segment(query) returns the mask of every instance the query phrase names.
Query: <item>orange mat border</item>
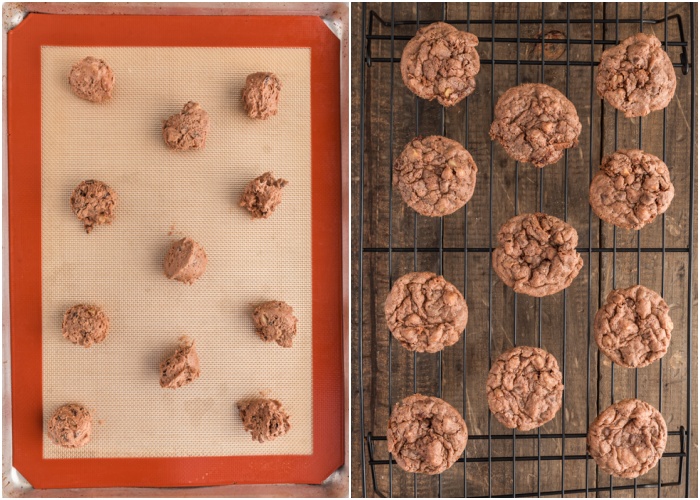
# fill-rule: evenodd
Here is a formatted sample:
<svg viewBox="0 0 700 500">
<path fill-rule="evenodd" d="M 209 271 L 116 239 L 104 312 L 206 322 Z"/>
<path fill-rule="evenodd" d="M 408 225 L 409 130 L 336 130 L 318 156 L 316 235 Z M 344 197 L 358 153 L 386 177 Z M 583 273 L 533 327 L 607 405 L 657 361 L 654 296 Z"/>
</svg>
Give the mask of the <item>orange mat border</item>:
<svg viewBox="0 0 700 500">
<path fill-rule="evenodd" d="M 112 487 L 119 486 L 144 487 L 200 486 L 239 483 L 320 483 L 344 462 L 344 417 L 342 325 L 342 251 L 339 41 L 318 17 L 295 16 L 189 16 L 59 15 L 30 14 L 19 26 L 8 33 L 9 234 L 13 444 L 13 465 L 36 488 Z M 312 190 L 313 430 L 313 455 L 164 458 L 46 459 L 42 457 L 43 415 L 42 411 L 41 234 L 41 46 L 98 46 L 311 47 Z"/>
</svg>

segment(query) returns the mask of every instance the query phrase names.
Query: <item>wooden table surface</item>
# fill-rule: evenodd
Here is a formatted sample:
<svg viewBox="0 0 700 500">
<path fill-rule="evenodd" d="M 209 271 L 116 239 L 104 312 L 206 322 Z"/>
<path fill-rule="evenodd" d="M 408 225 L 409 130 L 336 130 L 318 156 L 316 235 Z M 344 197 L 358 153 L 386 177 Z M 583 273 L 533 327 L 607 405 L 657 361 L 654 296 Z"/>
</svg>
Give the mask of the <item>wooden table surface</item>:
<svg viewBox="0 0 700 500">
<path fill-rule="evenodd" d="M 467 457 L 483 457 L 485 462 L 457 463 L 441 477 L 409 475 L 396 466 L 376 465 L 376 489 L 399 496 L 452 496 L 505 495 L 610 486 L 610 475 L 597 472 L 594 461 L 573 458 L 563 462 L 560 455 L 585 455 L 585 437 L 560 438 L 562 433 L 584 435 L 594 417 L 614 400 L 637 396 L 660 408 L 671 432 L 687 424 L 688 394 L 688 332 L 692 332 L 690 496 L 697 496 L 697 239 L 689 240 L 690 225 L 697 235 L 697 161 L 690 165 L 691 155 L 697 159 L 697 132 L 691 136 L 693 82 L 677 68 L 677 91 L 665 114 L 657 111 L 641 120 L 631 119 L 616 118 L 613 108 L 591 94 L 592 67 L 575 61 L 591 61 L 591 44 L 571 44 L 569 76 L 566 64 L 544 66 L 544 82 L 567 93 L 577 108 L 583 126 L 579 146 L 568 151 L 567 160 L 537 171 L 530 163 L 517 166 L 488 135 L 493 103 L 508 88 L 520 83 L 543 81 L 540 48 L 534 43 L 496 42 L 494 60 L 515 59 L 519 48 L 521 65 L 482 65 L 475 94 L 444 112 L 445 135 L 466 145 L 479 167 L 476 192 L 467 207 L 441 220 L 416 215 L 390 187 L 391 164 L 412 136 L 442 134 L 442 106 L 415 98 L 402 83 L 399 65 L 375 60 L 371 66 L 364 66 L 364 152 L 360 143 L 362 20 L 362 4 L 352 4 L 352 263 L 353 283 L 352 496 L 362 496 L 361 457 L 369 451 L 361 433 L 360 384 L 364 392 L 364 432 L 384 437 L 391 405 L 414 392 L 441 396 L 464 414 L 471 436 L 504 435 L 507 439 L 491 439 L 491 468 L 488 439 L 469 439 Z M 491 272 L 489 251 L 500 225 L 515 214 L 541 210 L 566 220 L 577 229 L 584 266 L 574 283 L 564 292 L 538 300 L 514 293 Z M 557 417 L 539 430 L 559 436 L 541 439 L 540 454 L 558 459 L 515 462 L 510 458 L 538 456 L 537 431 L 518 432 L 514 446 L 513 433 L 489 417 L 484 385 L 491 360 L 514 345 L 539 345 L 556 355 L 565 377 L 565 402 Z M 458 343 L 438 354 L 411 354 L 392 339 L 384 320 L 383 305 L 392 281 L 415 269 L 440 273 L 440 252 L 419 250 L 439 246 L 441 232 L 443 248 L 442 274 L 465 293 L 470 310 L 466 333 Z M 677 194 L 665 215 L 640 232 L 616 230 L 589 213 L 587 188 L 602 156 L 620 148 L 637 148 L 641 141 L 643 149 L 666 159 Z M 613 287 L 627 287 L 639 282 L 665 295 L 675 327 L 670 348 L 663 360 L 638 371 L 615 367 L 599 353 L 589 325 L 600 303 Z M 446 19 L 516 19 L 518 12 L 516 4 L 459 4 L 447 4 Z M 416 4 L 370 3 L 366 8 L 389 20 L 414 22 L 395 25 L 395 35 L 415 35 Z M 616 23 L 595 23 L 570 23 L 570 39 L 616 39 Z M 568 11 L 570 19 L 602 19 L 615 19 L 616 4 L 571 4 Z M 677 481 L 680 458 L 663 458 L 661 465 L 639 479 L 636 484 Z M 668 4 L 668 15 L 680 14 L 686 38 L 690 39 L 691 15 L 689 4 Z M 420 4 L 419 15 L 422 20 L 442 20 L 443 4 Z M 542 4 L 520 4 L 521 20 L 542 20 Z M 391 58 L 391 40 L 372 40 L 371 51 L 374 58 Z M 545 4 L 547 19 L 567 19 L 567 4 Z M 664 19 L 664 4 L 643 4 L 644 19 Z M 618 5 L 621 19 L 640 18 L 640 3 Z M 520 38 L 537 38 L 542 24 L 522 22 Z M 516 38 L 515 24 L 496 24 L 495 38 Z M 639 24 L 620 23 L 618 36 L 621 40 L 639 31 Z M 471 24 L 468 31 L 490 39 L 492 24 Z M 363 246 L 384 251 L 363 252 L 360 287 L 360 208 L 363 212 Z M 483 61 L 492 59 L 492 43 L 482 41 L 477 49 Z M 644 31 L 664 39 L 664 23 L 644 25 Z M 685 496 L 684 486 L 663 487 L 662 497 Z M 385 441 L 375 442 L 375 459 L 388 459 Z M 680 452 L 680 436 L 668 436 L 667 452 Z M 668 21 L 668 40 L 680 40 L 677 21 Z M 365 477 L 368 496 L 375 496 L 369 465 Z M 399 59 L 406 40 L 394 40 L 393 55 Z M 390 34 L 392 29 L 374 22 L 373 34 Z M 546 23 L 545 30 L 567 31 L 566 24 Z M 674 63 L 680 61 L 680 46 L 667 49 Z M 657 489 L 638 488 L 637 496 L 657 496 Z M 362 333 L 362 376 L 358 359 L 360 324 Z M 634 489 L 615 491 L 613 496 L 633 496 Z M 360 159 L 364 154 L 364 185 L 360 185 Z M 595 44 L 593 60 L 599 60 L 603 45 Z M 614 479 L 614 485 L 634 485 L 632 480 Z M 668 250 L 643 252 L 638 259 L 637 247 Z M 694 246 L 692 264 L 686 248 Z M 616 252 L 595 251 L 615 246 Z M 557 61 L 568 60 L 566 50 Z M 596 495 L 611 496 L 607 489 Z M 693 311 L 689 329 L 689 305 Z M 667 122 L 664 148 L 664 118 Z"/>
</svg>

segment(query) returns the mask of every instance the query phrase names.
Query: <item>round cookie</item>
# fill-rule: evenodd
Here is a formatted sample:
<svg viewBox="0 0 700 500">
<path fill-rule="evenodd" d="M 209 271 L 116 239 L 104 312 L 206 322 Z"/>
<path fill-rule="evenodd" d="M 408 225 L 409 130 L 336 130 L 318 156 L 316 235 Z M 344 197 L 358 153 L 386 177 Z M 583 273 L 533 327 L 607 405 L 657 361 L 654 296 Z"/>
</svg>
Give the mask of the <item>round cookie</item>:
<svg viewBox="0 0 700 500">
<path fill-rule="evenodd" d="M 400 277 L 394 284 L 386 300 L 385 307 L 385 314 L 388 326 L 394 337 L 408 350 L 419 352 L 437 352 L 457 342 L 466 326 L 468 318 L 468 308 L 465 300 L 457 288 L 442 277 L 429 272 L 413 272 Z"/>
<path fill-rule="evenodd" d="M 436 98 L 440 104 L 446 107 L 453 106 L 472 93 L 476 86 L 475 77 L 480 69 L 480 58 L 475 48 L 478 44 L 478 38 L 473 34 L 461 31 L 447 23 L 437 22 L 420 29 L 404 48 L 400 66 L 404 84 L 415 94 L 424 99 L 432 100 Z"/>
<path fill-rule="evenodd" d="M 538 297 L 554 294 L 568 287 L 579 272 L 583 264 L 583 260 L 576 250 L 578 235 L 574 228 L 558 218 L 542 213 L 517 215 L 506 222 L 501 228 L 498 234 L 498 246 L 494 249 L 492 257 L 493 268 L 501 280 L 516 292 Z"/>
<path fill-rule="evenodd" d="M 100 343 L 105 340 L 109 330 L 110 323 L 108 318 L 101 308 L 91 305 L 79 304 L 71 307 L 65 312 L 62 325 L 62 331 L 63 337 L 78 345 L 88 348 L 94 344 Z"/>
<path fill-rule="evenodd" d="M 297 318 L 294 316 L 292 307 L 282 301 L 269 301 L 259 305 L 255 310 L 253 314 L 253 319 L 256 326 L 256 332 L 263 341 L 268 342 L 275 341 L 279 345 L 283 347 L 292 347 L 293 338 L 297 335 Z"/>
<path fill-rule="evenodd" d="M 430 474 L 438 474 L 451 467 L 464 451 L 468 437 L 467 426 L 459 412 L 448 403 L 439 398 L 414 394 L 397 403 L 394 407 L 388 423 L 387 438 L 388 450 L 398 465 L 407 472 Z"/>
<path fill-rule="evenodd" d="M 589 191 L 589 201 L 595 214 L 606 222 L 625 229 L 638 230 L 650 223 L 669 207 L 674 196 L 674 187 L 670 179 L 669 171 L 665 163 L 657 157 L 637 149 L 632 150 L 621 150 L 604 157 L 599 171 L 592 180 Z"/>
<path fill-rule="evenodd" d="M 578 145 L 578 137 L 581 131 L 581 124 L 573 103 L 557 90 L 545 84 L 523 84 L 509 89 L 499 98 L 494 110 L 494 120 L 490 128 L 490 138 L 500 143 L 511 158 L 521 162 L 529 162 L 539 168 L 556 162 L 564 156 L 564 150 Z"/>
<path fill-rule="evenodd" d="M 182 112 L 173 115 L 163 122 L 162 131 L 162 135 L 166 145 L 172 149 L 179 150 L 191 150 L 204 149 L 206 144 L 206 138 L 209 131 L 209 115 L 198 103 L 190 101 L 184 105 Z"/>
<path fill-rule="evenodd" d="M 246 114 L 251 118 L 255 118 L 264 120 L 277 114 L 278 110 L 278 104 L 282 85 L 280 80 L 274 73 L 264 72 L 259 72 L 248 75 L 242 93 L 242 99 Z"/>
<path fill-rule="evenodd" d="M 499 422 L 511 429 L 516 428 L 522 431 L 534 429 L 553 419 L 561 407 L 563 390 L 562 375 L 555 357 L 543 349 L 532 347 L 516 347 L 501 354 L 491 367 L 487 380 L 487 397 L 489 408 Z"/>
<path fill-rule="evenodd" d="M 266 441 L 272 441 L 286 434 L 290 429 L 289 416 L 280 401 L 263 397 L 240 401 L 237 405 L 243 424 L 245 430 L 251 433 L 253 440 L 262 443 Z"/>
<path fill-rule="evenodd" d="M 75 95 L 85 100 L 98 103 L 103 102 L 111 98 L 115 80 L 114 73 L 104 60 L 88 56 L 73 65 L 70 72 L 68 80 L 72 90 Z"/>
<path fill-rule="evenodd" d="M 405 203 L 422 215 L 439 217 L 451 214 L 466 204 L 472 197 L 476 182 L 477 167 L 470 153 L 458 142 L 439 136 L 431 136 L 423 138 L 414 138 L 397 158 L 393 167 L 393 183 L 399 191 Z"/>
<path fill-rule="evenodd" d="M 616 477 L 627 478 L 635 478 L 647 472 L 657 464 L 665 449 L 667 438 L 667 428 L 664 418 L 654 407 L 643 401 L 635 399 L 627 399 L 612 405 L 599 414 L 589 428 L 587 438 L 588 451 L 601 470 Z"/>
<path fill-rule="evenodd" d="M 116 206 L 117 198 L 116 194 L 111 188 L 101 181 L 95 180 L 84 180 L 74 190 L 70 199 L 71 210 L 84 225 L 85 231 L 89 234 L 95 225 L 111 224 L 115 216 L 114 211 Z"/>
<path fill-rule="evenodd" d="M 90 442 L 92 426 L 92 417 L 90 412 L 83 406 L 79 404 L 67 404 L 58 408 L 51 417 L 48 423 L 48 435 L 54 444 L 67 448 L 78 448 L 83 446 Z"/>
<path fill-rule="evenodd" d="M 162 362 L 160 366 L 160 387 L 167 388 L 176 389 L 192 382 L 200 376 L 200 361 L 195 346 L 195 341 L 187 336 L 183 336 L 179 338 L 179 344 L 177 349 L 174 354 Z"/>
<path fill-rule="evenodd" d="M 288 181 L 284 179 L 276 179 L 271 172 L 266 172 L 250 182 L 245 189 L 239 201 L 239 205 L 247 209 L 251 214 L 253 219 L 263 218 L 265 219 L 270 217 L 282 200 L 282 188 L 288 184 Z"/>
<path fill-rule="evenodd" d="M 664 356 L 670 344 L 673 323 L 668 314 L 669 308 L 665 301 L 655 292 L 641 285 L 637 285 L 624 289 L 612 290 L 601 308 L 596 314 L 594 324 L 595 339 L 600 350 L 616 364 L 630 368 L 640 368 L 650 364 Z"/>
<path fill-rule="evenodd" d="M 203 275 L 206 270 L 208 260 L 204 248 L 188 236 L 172 243 L 168 250 L 164 259 L 164 270 L 166 277 L 188 284 L 192 284 Z"/>
<path fill-rule="evenodd" d="M 664 51 L 658 38 L 653 35 L 638 33 L 626 39 L 618 45 L 605 50 L 602 54 L 596 78 L 596 88 L 598 95 L 618 110 L 623 111 L 627 118 L 646 116 L 652 111 L 660 110 L 667 107 L 674 95 L 676 86 L 676 78 L 674 69 L 668 54 Z"/>
</svg>

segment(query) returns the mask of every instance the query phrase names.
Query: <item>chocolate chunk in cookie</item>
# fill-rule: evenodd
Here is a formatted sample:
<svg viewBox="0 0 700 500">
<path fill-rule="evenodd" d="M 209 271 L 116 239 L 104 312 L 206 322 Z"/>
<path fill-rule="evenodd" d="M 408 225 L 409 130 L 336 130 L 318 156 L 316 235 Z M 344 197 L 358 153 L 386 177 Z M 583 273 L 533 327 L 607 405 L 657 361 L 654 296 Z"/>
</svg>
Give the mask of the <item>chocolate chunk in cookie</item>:
<svg viewBox="0 0 700 500">
<path fill-rule="evenodd" d="M 664 418 L 654 407 L 643 401 L 635 399 L 627 399 L 612 405 L 599 414 L 589 428 L 587 438 L 588 451 L 601 470 L 616 477 L 627 478 L 635 478 L 647 472 L 657 464 L 665 449 L 667 438 L 667 428 Z"/>
<path fill-rule="evenodd" d="M 209 115 L 197 102 L 190 101 L 184 105 L 182 112 L 173 115 L 163 122 L 162 131 L 162 135 L 166 145 L 172 149 L 179 150 L 191 150 L 204 149 L 206 144 L 206 138 L 210 128 L 209 121 Z"/>
<path fill-rule="evenodd" d="M 397 187 L 405 203 L 422 215 L 431 216 L 444 216 L 452 213 L 465 205 L 472 197 L 476 182 L 477 167 L 470 153 L 457 142 L 438 135 L 424 138 L 416 138 L 411 141 L 396 160 L 393 169 L 393 184 Z"/>
<path fill-rule="evenodd" d="M 455 105 L 473 92 L 476 86 L 475 75 L 480 71 L 480 60 L 475 48 L 478 44 L 478 38 L 473 34 L 460 31 L 446 23 L 438 22 L 417 30 L 417 34 L 407 44 L 403 52 L 400 66 L 403 80 L 406 86 L 419 97 L 430 100 L 437 99 L 440 104 L 446 107 Z"/>
<path fill-rule="evenodd" d="M 161 363 L 160 368 L 160 386 L 164 388 L 176 389 L 190 383 L 199 378 L 201 372 L 199 356 L 195 348 L 195 341 L 187 336 L 183 336 L 179 338 L 179 344 L 175 353 Z"/>
<path fill-rule="evenodd" d="M 674 187 L 670 179 L 669 171 L 665 163 L 657 157 L 639 150 L 620 150 L 604 158 L 599 171 L 592 180 L 589 192 L 589 201 L 594 212 L 604 221 L 622 228 L 638 230 L 650 223 L 670 206 L 674 193 Z"/>
<path fill-rule="evenodd" d="M 490 138 L 500 143 L 511 158 L 523 162 L 529 162 L 540 168 L 556 162 L 563 157 L 565 150 L 578 145 L 578 137 L 581 131 L 581 124 L 573 103 L 557 90 L 545 84 L 524 84 L 508 89 L 499 99 L 494 110 L 494 120 L 490 128 Z"/>
<path fill-rule="evenodd" d="M 668 314 L 669 308 L 665 301 L 655 292 L 641 285 L 637 285 L 624 289 L 612 290 L 601 308 L 595 316 L 594 328 L 596 341 L 601 351 L 616 364 L 630 368 L 644 367 L 664 356 L 670 344 L 673 323 Z"/>
<path fill-rule="evenodd" d="M 246 187 L 239 201 L 239 205 L 247 209 L 251 214 L 253 219 L 257 219 L 261 218 L 265 219 L 270 217 L 277 207 L 282 201 L 282 190 L 289 182 L 283 178 L 276 179 L 271 172 L 266 172 L 251 181 Z"/>
<path fill-rule="evenodd" d="M 503 225 L 498 234 L 498 246 L 493 252 L 492 260 L 494 270 L 502 281 L 516 292 L 538 297 L 554 294 L 568 287 L 579 272 L 583 264 L 583 260 L 576 250 L 578 235 L 574 228 L 558 218 L 541 213 L 522 214 L 512 218 Z"/>
<path fill-rule="evenodd" d="M 89 234 L 95 225 L 111 224 L 115 216 L 114 212 L 117 201 L 117 196 L 113 189 L 101 181 L 95 180 L 85 180 L 78 185 L 74 190 L 70 199 L 70 203 L 72 211 L 83 224 L 86 232 Z"/>
<path fill-rule="evenodd" d="M 104 60 L 89 56 L 73 65 L 69 75 L 69 83 L 74 94 L 79 97 L 86 100 L 99 103 L 110 99 L 115 82 L 115 77 L 113 71 Z"/>
<path fill-rule="evenodd" d="M 48 434 L 53 443 L 66 448 L 78 448 L 87 444 L 91 440 L 92 422 L 92 417 L 90 411 L 80 404 L 67 404 L 58 408 L 54 413 L 48 423 Z"/>
<path fill-rule="evenodd" d="M 553 419 L 561 407 L 563 390 L 562 375 L 555 357 L 543 349 L 532 347 L 516 347 L 501 354 L 492 366 L 487 379 L 487 396 L 489 408 L 500 423 L 509 428 L 516 428 L 522 431 L 534 429 Z"/>
<path fill-rule="evenodd" d="M 606 50 L 602 54 L 596 78 L 596 88 L 598 95 L 618 110 L 623 111 L 627 118 L 646 116 L 652 111 L 660 110 L 667 107 L 674 95 L 676 86 L 676 77 L 672 63 L 668 55 L 662 48 L 659 39 L 652 34 L 637 33 L 615 46 Z"/>
<path fill-rule="evenodd" d="M 277 400 L 263 397 L 240 401 L 237 405 L 243 424 L 245 430 L 251 433 L 252 439 L 261 443 L 268 441 L 272 441 L 286 434 L 290 429 L 289 416 L 283 407 L 281 402 Z"/>
<path fill-rule="evenodd" d="M 404 275 L 395 282 L 386 300 L 385 313 L 388 326 L 394 337 L 408 350 L 420 352 L 437 352 L 457 342 L 466 326 L 468 318 L 468 308 L 465 300 L 457 288 L 442 277 L 428 272 L 415 272 Z"/>
<path fill-rule="evenodd" d="M 253 318 L 259 337 L 266 342 L 274 342 L 283 347 L 292 347 L 293 340 L 297 333 L 297 318 L 294 316 L 292 307 L 282 301 L 268 301 L 257 306 L 253 314 Z"/>
<path fill-rule="evenodd" d="M 250 117 L 264 120 L 277 114 L 278 110 L 278 104 L 282 87 L 281 81 L 274 73 L 264 72 L 259 72 L 248 75 L 245 85 L 242 91 L 242 98 L 246 114 Z"/>
<path fill-rule="evenodd" d="M 96 306 L 82 304 L 78 304 L 68 309 L 64 314 L 62 326 L 62 331 L 63 337 L 78 345 L 88 348 L 94 344 L 100 343 L 105 340 L 109 330 L 110 321 L 102 309 Z"/>
<path fill-rule="evenodd" d="M 388 423 L 387 440 L 388 449 L 399 466 L 408 472 L 430 474 L 438 474 L 451 467 L 464 451 L 468 437 L 467 426 L 459 412 L 448 403 L 439 398 L 414 394 L 395 404 Z"/>
</svg>

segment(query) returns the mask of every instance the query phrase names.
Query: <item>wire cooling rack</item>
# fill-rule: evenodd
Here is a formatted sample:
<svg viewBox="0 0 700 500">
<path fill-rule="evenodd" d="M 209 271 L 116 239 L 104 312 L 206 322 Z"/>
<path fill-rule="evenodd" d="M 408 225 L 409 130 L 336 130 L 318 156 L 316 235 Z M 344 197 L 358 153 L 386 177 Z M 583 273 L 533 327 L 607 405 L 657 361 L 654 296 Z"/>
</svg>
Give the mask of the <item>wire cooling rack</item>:
<svg viewBox="0 0 700 500">
<path fill-rule="evenodd" d="M 694 147 L 696 113 L 695 94 L 695 51 L 694 32 L 695 4 L 690 4 L 690 16 L 685 20 L 678 14 L 669 15 L 669 6 L 664 4 L 662 18 L 652 18 L 644 15 L 644 5 L 640 3 L 637 16 L 620 16 L 620 5 L 606 4 L 600 16 L 601 4 L 591 3 L 586 15 L 572 18 L 570 4 L 559 8 L 559 12 L 565 9 L 565 16 L 553 17 L 545 15 L 545 4 L 541 6 L 542 16 L 536 19 L 521 17 L 521 5 L 514 6 L 515 16 L 508 18 L 496 16 L 496 4 L 491 4 L 491 16 L 476 19 L 471 17 L 474 7 L 467 4 L 461 12 L 466 11 L 466 17 L 456 18 L 448 16 L 448 5 L 442 4 L 442 16 L 435 16 L 435 8 L 431 9 L 430 18 L 421 17 L 421 9 L 428 10 L 424 5 L 416 4 L 413 18 L 396 18 L 394 4 L 388 17 L 388 8 L 382 9 L 383 15 L 363 4 L 361 26 L 362 34 L 362 52 L 360 102 L 360 127 L 359 146 L 361 153 L 359 163 L 359 236 L 357 287 L 359 291 L 358 315 L 357 359 L 359 366 L 359 419 L 354 423 L 355 439 L 362 439 L 360 456 L 354 458 L 361 461 L 362 495 L 390 496 L 443 496 L 449 485 L 452 495 L 456 491 L 464 496 L 554 496 L 574 494 L 605 496 L 637 496 L 638 490 L 645 490 L 644 496 L 662 496 L 665 490 L 667 495 L 674 493 L 690 495 L 690 475 L 698 470 L 694 463 L 692 470 L 688 450 L 693 449 L 690 437 L 693 403 L 691 385 L 694 348 L 692 342 L 694 273 L 693 230 L 695 154 Z M 490 88 L 483 88 L 483 83 L 478 83 L 477 92 L 490 93 L 491 110 L 497 98 L 496 84 L 502 93 L 508 87 L 522 83 L 521 70 L 528 66 L 537 66 L 540 82 L 551 83 L 545 79 L 545 68 L 565 66 L 565 88 L 558 87 L 569 96 L 571 69 L 577 67 L 590 68 L 590 80 L 589 109 L 578 112 L 584 128 L 588 128 L 588 138 L 600 133 L 601 143 L 598 151 L 594 151 L 593 141 L 583 142 L 578 147 L 587 150 L 588 178 L 589 183 L 603 155 L 603 138 L 618 148 L 619 123 L 624 120 L 594 93 L 594 77 L 601 50 L 617 44 L 621 39 L 621 27 L 634 26 L 640 31 L 650 24 L 671 57 L 678 79 L 690 78 L 690 91 L 679 97 L 688 113 L 690 139 L 685 164 L 670 166 L 672 173 L 687 168 L 685 174 L 689 180 L 688 196 L 684 199 L 675 198 L 673 203 L 683 206 L 682 210 L 686 215 L 682 245 L 667 244 L 667 213 L 655 223 L 663 227 L 654 233 L 658 238 L 648 238 L 636 233 L 636 244 L 618 246 L 618 231 L 608 226 L 606 230 L 612 234 L 612 240 L 602 244 L 602 236 L 595 245 L 593 236 L 599 234 L 598 220 L 588 207 L 588 232 L 579 241 L 578 251 L 584 256 L 585 265 L 577 279 L 586 282 L 583 286 L 587 294 L 587 308 L 578 318 L 567 312 L 567 291 L 562 294 L 561 306 L 564 319 L 561 331 L 561 351 L 555 353 L 560 363 L 567 385 L 567 323 L 571 331 L 572 322 L 583 322 L 582 332 L 586 332 L 588 345 L 587 366 L 568 375 L 586 378 L 586 409 L 585 422 L 590 423 L 597 414 L 589 409 L 594 405 L 598 412 L 622 397 L 615 395 L 615 375 L 625 368 L 615 370 L 614 365 L 606 366 L 601 356 L 596 356 L 597 348 L 591 336 L 591 320 L 608 291 L 621 281 L 617 261 L 622 256 L 629 258 L 636 256 L 636 283 L 642 281 L 642 256 L 653 255 L 660 266 L 660 292 L 662 296 L 669 291 L 665 289 L 668 255 L 687 257 L 681 264 L 686 270 L 683 299 L 678 307 L 685 310 L 685 323 L 677 323 L 673 336 L 686 336 L 681 368 L 685 375 L 679 389 L 688 401 L 682 418 L 669 423 L 668 445 L 659 466 L 656 481 L 652 472 L 636 480 L 614 480 L 607 476 L 602 485 L 595 479 L 598 475 L 595 463 L 586 452 L 585 445 L 586 432 L 567 432 L 565 418 L 561 418 L 561 432 L 515 433 L 496 433 L 489 414 L 486 433 L 469 434 L 470 443 L 476 442 L 478 453 L 470 453 L 470 446 L 452 468 L 450 475 L 443 473 L 434 481 L 426 483 L 421 476 L 413 475 L 411 489 L 409 481 L 403 478 L 408 487 L 396 492 L 397 475 L 406 473 L 396 466 L 386 448 L 385 421 L 375 422 L 375 407 L 382 405 L 386 415 L 396 402 L 410 394 L 392 392 L 392 379 L 412 372 L 413 392 L 417 392 L 417 375 L 424 364 L 417 361 L 417 355 L 398 352 L 403 349 L 393 341 L 386 325 L 379 325 L 371 335 L 384 335 L 388 351 L 382 359 L 388 361 L 388 365 L 377 366 L 377 353 L 363 350 L 363 328 L 366 324 L 366 316 L 381 317 L 386 293 L 370 289 L 376 282 L 372 275 L 368 275 L 363 261 L 381 256 L 380 266 L 387 265 L 388 289 L 399 275 L 412 270 L 434 270 L 443 275 L 446 258 L 463 254 L 463 294 L 467 297 L 467 282 L 481 277 L 470 278 L 469 260 L 475 255 L 490 255 L 493 247 L 493 230 L 503 222 L 493 220 L 494 202 L 494 176 L 504 175 L 510 166 L 494 171 L 494 143 L 481 152 L 488 157 L 488 165 L 479 162 L 479 174 L 488 169 L 488 188 L 481 185 L 476 188 L 489 191 L 482 201 L 488 203 L 488 219 L 489 236 L 487 244 L 473 245 L 468 240 L 470 218 L 468 214 L 469 206 L 480 201 L 474 198 L 464 210 L 463 246 L 444 245 L 445 217 L 436 222 L 436 245 L 423 246 L 419 228 L 425 227 L 417 214 L 413 214 L 413 245 L 395 245 L 393 241 L 407 242 L 405 233 L 397 236 L 392 216 L 402 199 L 395 200 L 390 181 L 393 159 L 407 141 L 398 144 L 395 137 L 395 89 L 400 88 L 400 73 L 398 65 L 403 47 L 419 28 L 437 21 L 447 22 L 467 31 L 479 26 L 480 54 L 489 53 L 488 57 L 481 56 L 481 73 L 490 74 Z M 386 123 L 388 127 L 388 152 L 382 153 L 388 160 L 388 164 L 378 164 L 370 160 L 372 154 L 368 146 L 375 147 L 374 135 L 381 127 L 373 123 L 367 104 L 368 87 L 372 71 L 383 71 L 384 77 L 389 76 L 389 84 L 381 87 L 387 91 L 380 98 L 388 100 L 388 115 Z M 467 394 L 467 377 L 472 375 L 467 364 L 467 340 L 451 348 L 462 348 L 461 373 L 446 373 L 442 352 L 434 355 L 437 370 L 431 395 L 443 396 L 443 381 L 461 378 L 463 394 L 461 410 L 466 420 L 468 408 L 467 401 L 485 397 L 485 387 L 482 394 Z M 488 367 L 499 351 L 492 351 L 494 287 L 499 282 L 493 279 L 490 264 L 487 274 L 488 282 L 481 289 L 489 294 L 483 301 L 488 310 L 487 331 L 477 331 L 468 324 L 464 335 L 488 343 Z M 382 188 L 386 187 L 388 200 L 388 234 L 384 237 L 377 237 L 378 225 L 383 216 L 376 214 L 378 210 L 372 202 L 372 215 L 367 210 L 369 191 L 377 178 L 376 168 L 388 179 Z M 637 370 L 633 370 L 634 396 L 647 400 L 660 409 L 664 403 L 664 359 L 658 365 L 658 386 L 652 390 L 644 381 L 640 386 L 640 376 Z M 425 120 L 428 113 L 439 114 L 431 117 L 440 127 L 432 133 L 446 135 L 446 109 L 439 106 L 428 107 L 416 97 L 415 100 L 415 135 L 421 135 L 421 120 Z M 365 375 L 366 364 L 372 364 L 372 373 L 384 370 L 383 377 L 388 380 L 388 388 L 383 389 L 382 394 L 388 393 L 388 401 L 377 401 L 373 398 L 366 399 L 367 388 L 378 382 Z M 552 25 L 560 27 L 561 39 L 547 40 L 547 43 L 566 45 L 565 56 L 558 59 L 547 59 L 545 52 L 546 45 L 541 43 L 541 35 Z M 569 165 L 572 152 L 567 151 L 564 161 L 563 200 L 562 214 L 555 214 L 566 220 L 571 216 L 570 205 Z M 561 488 L 542 489 L 544 463 L 560 463 Z M 528 463 L 536 465 L 536 486 L 526 489 L 516 488 L 516 479 L 521 466 Z M 470 150 L 470 136 L 475 127 L 470 127 L 470 119 L 477 119 L 473 111 L 471 117 L 468 97 L 463 116 L 463 144 Z M 497 464 L 512 464 L 512 472 L 508 471 L 509 481 L 512 481 L 512 491 L 502 492 L 504 478 L 494 476 Z M 473 469 L 468 469 L 469 464 L 481 464 L 482 468 L 476 470 L 489 474 L 481 489 L 467 487 L 473 479 Z M 511 82 L 495 82 L 495 70 L 501 66 L 514 67 L 516 78 Z M 667 136 L 674 137 L 674 131 L 668 131 L 667 110 L 663 110 L 661 131 L 663 148 L 662 160 L 667 160 Z M 518 296 L 513 296 L 512 343 L 518 344 L 519 323 Z M 534 303 L 538 344 L 542 345 L 542 299 L 537 299 Z M 533 176 L 537 182 L 539 211 L 542 211 L 545 197 L 543 169 Z M 566 464 L 585 462 L 585 474 L 581 473 L 571 480 Z M 606 262 L 611 268 L 612 282 L 603 283 L 602 272 L 592 273 L 592 268 L 597 264 L 599 271 Z M 589 56 L 571 59 L 571 48 L 575 46 L 583 46 L 590 49 Z M 590 38 L 572 35 L 572 26 L 590 26 Z M 540 58 L 523 58 L 521 48 L 527 45 L 542 53 Z M 516 162 L 514 182 L 516 214 L 518 210 L 519 178 L 520 166 Z M 396 260 L 412 257 L 412 268 L 398 272 Z M 504 25 L 514 28 L 515 36 L 496 36 L 498 27 Z M 643 127 L 646 119 L 635 119 L 638 123 L 638 147 L 642 149 Z M 422 269 L 426 258 L 437 258 L 437 263 L 429 269 Z M 528 451 L 533 449 L 536 442 L 536 452 L 523 454 L 515 451 L 525 444 Z M 479 117 L 487 129 L 494 114 Z M 512 453 L 503 453 L 503 442 L 512 444 Z M 565 392 L 562 413 L 567 406 L 567 399 L 582 395 L 570 395 Z M 536 36 L 523 36 L 524 31 L 540 30 Z M 455 484 L 463 481 L 463 490 L 455 489 Z M 468 298 L 470 309 L 470 323 L 474 306 Z M 552 450 L 552 443 L 556 444 L 557 453 L 542 450 Z M 585 190 L 587 199 L 587 186 L 575 186 Z M 561 164 L 552 166 L 546 168 L 561 168 Z M 669 31 L 674 32 L 674 38 L 669 38 Z M 631 145 L 625 140 L 625 147 L 636 147 Z M 633 241 L 634 237 L 628 237 L 623 241 Z M 483 35 L 490 26 L 490 34 Z M 521 169 L 531 169 L 530 164 Z M 379 431 L 373 433 L 369 426 Z M 606 153 L 613 152 L 606 146 Z"/>
</svg>

